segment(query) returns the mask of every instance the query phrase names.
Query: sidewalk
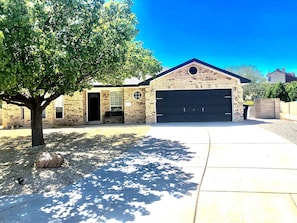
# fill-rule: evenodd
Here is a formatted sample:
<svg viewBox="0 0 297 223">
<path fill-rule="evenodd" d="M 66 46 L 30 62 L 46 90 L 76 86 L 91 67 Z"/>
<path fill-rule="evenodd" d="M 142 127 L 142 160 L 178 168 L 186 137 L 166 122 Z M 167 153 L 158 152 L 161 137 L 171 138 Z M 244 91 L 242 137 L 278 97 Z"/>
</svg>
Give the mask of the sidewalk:
<svg viewBox="0 0 297 223">
<path fill-rule="evenodd" d="M 254 125 L 249 125 L 242 123 L 196 123 L 192 124 L 180 124 L 154 125 L 151 129 L 149 135 L 138 147 L 133 149 L 128 153 L 99 169 L 75 184 L 65 188 L 60 192 L 49 194 L 39 194 L 8 197 L 0 197 L 0 222 L 148 222 L 177 223 L 208 222 L 297 222 L 297 146 L 276 135 Z"/>
<path fill-rule="evenodd" d="M 211 150 L 206 172 L 203 180 L 199 197 L 199 202 L 196 222 L 250 222 L 255 223 L 297 222 L 297 146 L 278 136 L 261 128 L 252 125 L 250 126 L 235 126 L 227 129 L 227 133 L 225 128 L 208 128 L 211 138 Z"/>
</svg>

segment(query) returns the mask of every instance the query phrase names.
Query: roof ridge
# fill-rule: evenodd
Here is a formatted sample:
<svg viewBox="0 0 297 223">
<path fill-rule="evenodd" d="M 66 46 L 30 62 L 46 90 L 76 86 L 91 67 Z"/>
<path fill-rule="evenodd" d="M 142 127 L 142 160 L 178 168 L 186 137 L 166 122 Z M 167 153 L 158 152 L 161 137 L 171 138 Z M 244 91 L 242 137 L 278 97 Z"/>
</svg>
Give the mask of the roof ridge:
<svg viewBox="0 0 297 223">
<path fill-rule="evenodd" d="M 252 82 L 248 79 L 238 75 L 231 72 L 215 66 L 197 59 L 195 58 L 192 59 L 187 61 L 170 69 L 164 71 L 158 74 L 154 77 L 152 77 L 144 81 L 139 83 L 139 85 L 149 85 L 150 82 L 155 79 L 165 75 L 171 72 L 189 64 L 193 62 L 196 62 L 203 65 L 213 69 L 217 70 L 221 72 L 239 79 L 241 83 L 248 83 Z"/>
</svg>

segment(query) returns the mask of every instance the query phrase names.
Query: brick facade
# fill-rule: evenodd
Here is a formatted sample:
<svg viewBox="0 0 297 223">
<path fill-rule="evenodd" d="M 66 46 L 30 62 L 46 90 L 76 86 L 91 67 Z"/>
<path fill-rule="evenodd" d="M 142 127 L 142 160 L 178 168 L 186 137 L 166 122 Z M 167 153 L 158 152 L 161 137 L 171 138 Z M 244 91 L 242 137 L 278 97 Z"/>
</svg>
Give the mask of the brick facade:
<svg viewBox="0 0 297 223">
<path fill-rule="evenodd" d="M 2 108 L 0 108 L 0 126 L 2 126 Z"/>
<path fill-rule="evenodd" d="M 27 120 L 26 113 L 29 118 L 30 116 L 30 111 L 27 109 L 24 110 L 25 118 L 26 119 L 22 119 L 22 108 L 17 106 L 11 105 L 4 102 L 3 101 L 2 108 L 2 126 L 5 128 L 9 128 L 12 126 L 19 126 L 28 124 L 26 118 Z"/>
<path fill-rule="evenodd" d="M 77 125 L 81 125 L 85 123 L 85 93 L 80 92 L 76 92 L 71 96 L 64 96 L 64 117 L 60 119 L 55 118 L 54 109 L 54 104 L 53 102 L 51 108 L 51 113 L 50 115 L 52 119 L 52 122 L 48 124 L 61 125 L 71 125 L 69 126 Z"/>
<path fill-rule="evenodd" d="M 138 88 L 126 88 L 124 91 L 124 119 L 125 123 L 145 123 L 146 119 L 146 113 L 145 106 L 146 108 L 145 101 L 145 90 L 144 88 L 140 88 L 136 87 Z M 134 99 L 134 93 L 138 92 L 142 95 L 139 99 Z"/>
<path fill-rule="evenodd" d="M 183 90 L 190 89 L 194 90 L 205 89 L 232 89 L 233 121 L 239 121 L 243 120 L 243 91 L 242 87 L 237 78 L 231 77 L 221 73 L 215 70 L 210 69 L 204 66 L 194 62 L 171 72 L 161 77 L 151 81 L 150 87 L 146 89 L 146 123 L 156 123 L 156 90 Z M 191 75 L 188 71 L 191 66 L 196 66 L 199 70 L 199 74 L 195 75 Z"/>
<path fill-rule="evenodd" d="M 55 118 L 55 103 L 53 102 L 46 108 L 45 113 L 45 117 L 43 120 L 43 124 L 46 128 L 47 126 L 72 125 L 81 125 L 85 123 L 85 92 L 77 92 L 70 96 L 64 96 L 64 107 L 63 118 Z M 2 112 L 2 126 L 5 128 L 10 128 L 13 126 L 30 126 L 31 122 L 31 114 L 29 109 L 25 107 L 21 107 L 14 105 L 8 104 L 4 102 Z"/>
<path fill-rule="evenodd" d="M 86 95 L 89 93 L 100 93 L 100 123 L 107 123 L 120 122 L 118 118 L 108 119 L 105 116 L 106 112 L 111 111 L 111 101 L 110 99 L 112 91 L 121 91 L 123 95 L 123 100 L 122 105 L 124 114 L 123 121 L 126 123 L 145 123 L 146 119 L 145 114 L 145 87 L 121 87 L 113 88 L 99 87 L 95 87 L 86 91 Z M 138 91 L 141 93 L 141 99 L 134 99 L 134 93 Z M 86 104 L 83 106 L 87 109 L 88 105 Z M 84 100 L 87 101 L 87 98 Z"/>
<path fill-rule="evenodd" d="M 232 93 L 232 121 L 239 121 L 243 120 L 243 91 L 239 77 L 229 75 L 221 69 L 215 69 L 212 65 L 208 66 L 203 63 L 193 61 L 171 70 L 167 73 L 152 80 L 147 84 L 131 86 L 113 87 L 97 87 L 81 92 L 77 92 L 70 96 L 64 96 L 64 117 L 58 120 L 55 116 L 55 104 L 53 101 L 46 109 L 46 117 L 44 120 L 44 125 L 80 125 L 88 123 L 88 93 L 100 93 L 100 119 L 97 123 L 113 123 L 112 119 L 106 122 L 106 113 L 111 110 L 111 91 L 121 91 L 123 96 L 122 100 L 123 119 L 124 123 L 156 123 L 156 91 L 161 90 L 176 90 L 223 89 L 231 89 Z M 30 111 L 24 108 L 24 120 L 21 116 L 22 111 L 21 108 L 13 105 L 8 105 L 4 103 L 2 111 L 2 124 L 5 129 L 13 125 L 30 125 Z M 189 68 L 194 66 L 199 70 L 199 74 L 193 75 L 189 74 Z M 138 91 L 138 99 L 135 99 L 134 94 Z M 114 119 L 117 123 L 121 119 Z"/>
</svg>

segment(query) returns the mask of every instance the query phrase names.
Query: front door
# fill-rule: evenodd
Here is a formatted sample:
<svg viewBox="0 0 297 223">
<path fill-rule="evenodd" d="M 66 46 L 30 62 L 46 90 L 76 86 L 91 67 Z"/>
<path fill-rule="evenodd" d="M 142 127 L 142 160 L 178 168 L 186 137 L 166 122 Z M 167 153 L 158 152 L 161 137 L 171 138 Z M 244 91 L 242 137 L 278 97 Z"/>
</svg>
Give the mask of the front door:
<svg viewBox="0 0 297 223">
<path fill-rule="evenodd" d="M 100 121 L 100 93 L 88 93 L 88 121 Z"/>
</svg>

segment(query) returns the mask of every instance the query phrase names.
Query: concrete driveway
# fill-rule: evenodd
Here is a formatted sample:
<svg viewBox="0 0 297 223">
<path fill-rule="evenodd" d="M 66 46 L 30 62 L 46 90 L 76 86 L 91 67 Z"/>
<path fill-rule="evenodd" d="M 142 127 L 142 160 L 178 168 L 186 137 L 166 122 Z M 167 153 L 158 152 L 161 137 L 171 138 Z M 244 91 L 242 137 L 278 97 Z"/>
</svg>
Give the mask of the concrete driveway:
<svg viewBox="0 0 297 223">
<path fill-rule="evenodd" d="M 242 122 L 240 123 L 225 123 L 163 124 L 153 125 L 146 139 L 138 146 L 112 162 L 107 164 L 75 184 L 55 193 L 0 197 L 0 222 L 142 222 L 182 223 L 237 222 L 270 222 L 297 222 L 297 146 L 280 137 L 257 126 L 257 122 Z"/>
</svg>

